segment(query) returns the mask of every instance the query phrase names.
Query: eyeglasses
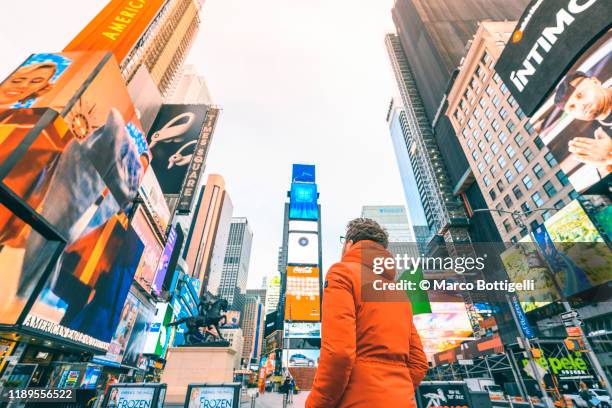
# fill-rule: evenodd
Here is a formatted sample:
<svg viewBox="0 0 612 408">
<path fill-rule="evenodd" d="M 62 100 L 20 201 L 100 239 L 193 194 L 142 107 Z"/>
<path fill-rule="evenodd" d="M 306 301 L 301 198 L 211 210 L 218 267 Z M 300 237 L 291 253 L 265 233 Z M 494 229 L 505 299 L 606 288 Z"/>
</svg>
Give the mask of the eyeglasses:
<svg viewBox="0 0 612 408">
<path fill-rule="evenodd" d="M 340 243 L 343 244 L 346 242 L 346 238 L 347 237 L 343 236 L 338 237 L 340 238 Z"/>
</svg>

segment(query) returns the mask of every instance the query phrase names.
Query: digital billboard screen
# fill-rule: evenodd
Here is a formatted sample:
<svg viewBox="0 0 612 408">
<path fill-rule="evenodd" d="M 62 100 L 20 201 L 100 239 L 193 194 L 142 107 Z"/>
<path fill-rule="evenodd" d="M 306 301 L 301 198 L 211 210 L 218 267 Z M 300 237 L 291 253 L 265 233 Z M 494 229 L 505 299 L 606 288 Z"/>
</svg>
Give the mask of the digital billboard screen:
<svg viewBox="0 0 612 408">
<path fill-rule="evenodd" d="M 298 232 L 318 232 L 318 221 L 290 220 L 289 221 L 289 232 L 297 231 Z"/>
<path fill-rule="evenodd" d="M 153 158 L 151 164 L 164 194 L 180 194 L 183 184 L 196 149 L 207 114 L 207 105 L 192 105 L 164 104 L 161 108 L 149 134 L 149 144 Z"/>
<path fill-rule="evenodd" d="M 424 350 L 430 360 L 434 354 L 451 349 L 472 338 L 472 328 L 464 302 L 431 302 L 431 306 L 432 312 L 417 315 L 413 317 L 414 323 L 417 330 L 420 334 Z"/>
<path fill-rule="evenodd" d="M 293 164 L 292 169 L 292 183 L 315 183 L 315 165 L 299 164 Z"/>
<path fill-rule="evenodd" d="M 558 82 L 568 69 L 592 42 L 610 28 L 610 14 L 609 3 L 605 1 L 582 1 L 532 0 L 519 20 L 515 29 L 496 64 L 495 69 L 522 109 L 530 117 L 556 86 Z"/>
<path fill-rule="evenodd" d="M 127 343 L 122 362 L 122 364 L 131 367 L 146 369 L 146 366 L 143 366 L 143 362 L 142 355 L 150 328 L 156 311 L 142 304 L 141 305 L 138 310 L 138 312 L 131 335 Z"/>
<path fill-rule="evenodd" d="M 169 232 L 166 244 L 159 260 L 156 271 L 154 281 L 152 287 L 152 294 L 159 295 L 163 289 L 163 283 L 167 274 L 171 259 L 173 251 L 177 241 L 177 234 L 175 226 L 172 226 Z"/>
<path fill-rule="evenodd" d="M 138 206 L 131 223 L 132 226 L 145 246 L 144 251 L 135 273 L 134 278 L 146 291 L 151 292 L 155 278 L 158 264 L 162 254 L 163 249 L 161 244 L 155 234 L 152 226 L 147 219 L 142 206 Z"/>
<path fill-rule="evenodd" d="M 320 355 L 320 350 L 316 349 L 285 349 L 282 351 L 283 355 L 283 366 L 288 367 L 318 367 Z"/>
<path fill-rule="evenodd" d="M 320 321 L 321 315 L 320 293 L 321 287 L 321 279 L 319 267 L 301 266 L 289 266 L 287 270 L 285 300 L 285 313 L 284 318 L 288 321 Z"/>
<path fill-rule="evenodd" d="M 309 323 L 302 322 L 298 323 L 285 323 L 284 328 L 284 338 L 321 338 L 321 323 L 318 322 L 314 323 Z"/>
<path fill-rule="evenodd" d="M 296 183 L 292 183 L 290 194 L 289 219 L 316 220 L 319 218 L 317 200 L 318 196 L 316 184 Z"/>
<path fill-rule="evenodd" d="M 295 264 L 318 265 L 319 261 L 319 249 L 318 234 L 314 233 L 306 233 L 290 232 L 288 236 L 288 258 L 287 262 L 290 264 Z"/>
<path fill-rule="evenodd" d="M 139 188 L 139 192 L 142 199 L 150 214 L 152 215 L 155 226 L 161 234 L 165 234 L 167 229 L 171 214 L 160 186 L 153 169 L 150 166 L 144 174 L 142 182 Z"/>
</svg>

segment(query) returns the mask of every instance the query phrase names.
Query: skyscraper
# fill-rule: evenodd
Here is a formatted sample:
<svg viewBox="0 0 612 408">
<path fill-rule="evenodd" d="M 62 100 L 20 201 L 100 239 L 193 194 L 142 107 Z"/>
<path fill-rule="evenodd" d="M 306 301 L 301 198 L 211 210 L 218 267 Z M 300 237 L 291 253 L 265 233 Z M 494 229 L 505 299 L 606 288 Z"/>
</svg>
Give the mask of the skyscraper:
<svg viewBox="0 0 612 408">
<path fill-rule="evenodd" d="M 241 310 L 241 301 L 240 297 L 245 294 L 248 274 L 253 235 L 248 220 L 244 217 L 233 217 L 231 222 L 219 287 L 218 286 L 217 295 L 229 301 L 230 307 L 236 310 Z"/>
<path fill-rule="evenodd" d="M 241 325 L 243 332 L 244 338 L 242 354 L 243 365 L 249 368 L 250 364 L 257 365 L 262 352 L 263 340 L 263 336 L 265 325 L 265 316 L 264 307 L 258 295 L 246 294 L 244 297 L 244 303 L 241 318 Z"/>
<path fill-rule="evenodd" d="M 388 250 L 393 255 L 402 255 L 408 253 L 415 257 L 418 257 L 418 249 L 416 245 L 416 240 L 412 226 L 405 208 L 403 205 L 388 205 L 384 206 L 362 206 L 361 217 L 369 218 L 375 221 L 383 227 L 388 232 Z"/>
<path fill-rule="evenodd" d="M 270 314 L 277 310 L 279 302 L 281 282 L 280 275 L 276 274 L 268 279 L 267 284 L 266 298 L 265 307 L 266 314 Z"/>
<path fill-rule="evenodd" d="M 182 68 L 166 98 L 166 103 L 189 104 L 195 103 L 214 104 L 204 76 L 199 74 L 195 66 L 191 64 L 185 64 Z"/>
<path fill-rule="evenodd" d="M 195 208 L 190 230 L 185 244 L 184 255 L 189 268 L 189 272 L 192 277 L 197 277 L 202 283 L 202 290 L 207 290 L 208 283 L 211 275 L 211 265 L 221 265 L 227 243 L 225 229 L 229 228 L 229 219 L 233 210 L 229 195 L 225 189 L 223 177 L 212 173 L 208 178 L 207 183 L 201 191 L 200 196 Z"/>
</svg>

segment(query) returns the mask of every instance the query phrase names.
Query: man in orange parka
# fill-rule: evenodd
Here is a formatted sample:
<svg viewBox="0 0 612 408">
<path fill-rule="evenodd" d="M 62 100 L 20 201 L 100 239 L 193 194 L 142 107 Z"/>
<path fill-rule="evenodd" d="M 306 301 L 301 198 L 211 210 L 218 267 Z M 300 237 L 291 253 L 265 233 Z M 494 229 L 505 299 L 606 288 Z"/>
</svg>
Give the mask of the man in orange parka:
<svg viewBox="0 0 612 408">
<path fill-rule="evenodd" d="M 421 341 L 413 322 L 412 307 L 404 293 L 372 290 L 374 281 L 393 282 L 395 278 L 395 269 L 385 269 L 380 275 L 373 272 L 374 259 L 392 257 L 386 249 L 389 235 L 372 219 L 358 218 L 348 223 L 341 262 L 334 264 L 327 273 L 324 287 L 322 311 L 322 339 L 320 360 L 313 386 L 306 403 L 306 408 L 417 408 L 413 393 L 429 369 Z"/>
</svg>

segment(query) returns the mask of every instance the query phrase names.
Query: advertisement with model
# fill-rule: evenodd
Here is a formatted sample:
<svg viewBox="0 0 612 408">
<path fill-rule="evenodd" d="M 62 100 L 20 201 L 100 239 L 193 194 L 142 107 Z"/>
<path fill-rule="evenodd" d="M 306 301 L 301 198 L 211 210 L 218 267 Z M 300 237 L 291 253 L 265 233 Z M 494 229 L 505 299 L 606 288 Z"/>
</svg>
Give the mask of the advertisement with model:
<svg viewBox="0 0 612 408">
<path fill-rule="evenodd" d="M 240 408 L 240 383 L 226 383 L 224 384 L 189 384 L 184 406 L 187 408 L 209 408 L 213 407 Z"/>
</svg>

